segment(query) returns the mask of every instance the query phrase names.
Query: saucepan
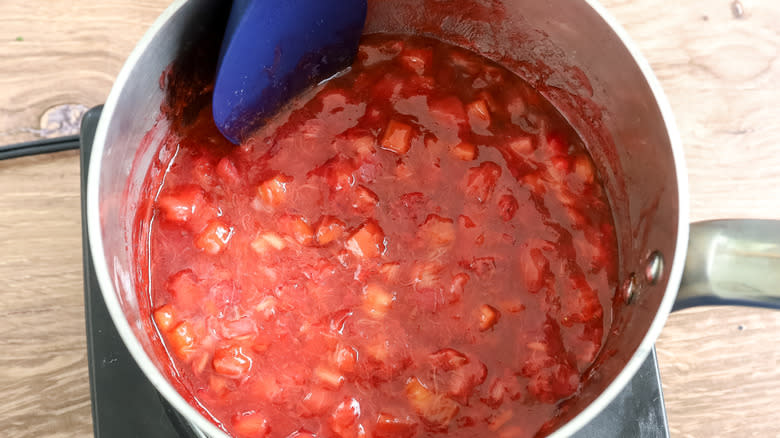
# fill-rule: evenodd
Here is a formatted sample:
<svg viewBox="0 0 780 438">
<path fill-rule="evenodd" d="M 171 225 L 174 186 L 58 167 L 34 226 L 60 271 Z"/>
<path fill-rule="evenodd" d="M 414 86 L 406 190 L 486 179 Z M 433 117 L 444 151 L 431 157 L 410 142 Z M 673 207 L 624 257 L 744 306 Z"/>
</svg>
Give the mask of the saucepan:
<svg viewBox="0 0 780 438">
<path fill-rule="evenodd" d="M 595 0 L 370 0 L 365 33 L 382 32 L 426 34 L 473 50 L 504 65 L 542 92 L 572 124 L 588 146 L 612 204 L 619 246 L 620 282 L 615 292 L 616 310 L 613 326 L 594 369 L 575 402 L 569 403 L 554 437 L 571 435 L 601 412 L 632 378 L 648 355 L 671 310 L 699 304 L 740 303 L 780 308 L 780 226 L 774 221 L 716 221 L 689 225 L 688 183 L 680 138 L 668 103 L 655 76 L 625 32 Z M 141 369 L 169 403 L 205 436 L 224 437 L 224 433 L 185 400 L 154 351 L 155 342 L 142 327 L 144 317 L 133 284 L 138 269 L 133 259 L 133 214 L 142 197 L 141 184 L 155 154 L 154 138 L 144 137 L 154 125 L 162 135 L 170 122 L 159 115 L 167 94 L 160 83 L 161 73 L 187 53 L 220 34 L 226 5 L 207 0 L 177 1 L 166 10 L 138 44 L 121 71 L 102 112 L 91 156 L 87 194 L 88 230 L 97 276 L 108 308 L 121 337 Z"/>
</svg>

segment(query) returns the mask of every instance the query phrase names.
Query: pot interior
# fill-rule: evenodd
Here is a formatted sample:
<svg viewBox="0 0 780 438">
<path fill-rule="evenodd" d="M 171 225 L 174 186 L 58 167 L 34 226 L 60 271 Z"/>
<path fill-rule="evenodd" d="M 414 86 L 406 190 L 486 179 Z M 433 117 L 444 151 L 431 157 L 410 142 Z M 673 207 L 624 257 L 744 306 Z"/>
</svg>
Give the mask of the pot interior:
<svg viewBox="0 0 780 438">
<path fill-rule="evenodd" d="M 369 5 L 366 33 L 383 32 L 426 35 L 473 50 L 515 72 L 547 97 L 580 134 L 596 164 L 613 209 L 620 254 L 620 285 L 635 279 L 632 302 L 624 306 L 623 289 L 616 291 L 613 328 L 583 393 L 562 412 L 563 420 L 573 417 L 602 393 L 636 353 L 661 307 L 667 291 L 680 228 L 680 201 L 672 136 L 654 90 L 629 49 L 588 1 L 483 0 L 372 0 Z M 89 228 L 102 236 L 103 259 L 97 261 L 97 270 L 104 270 L 109 283 L 101 282 L 108 306 L 120 309 L 142 351 L 136 353 L 136 359 L 150 362 L 164 375 L 170 375 L 170 365 L 158 361 L 157 341 L 143 325 L 148 323 L 148 302 L 139 302 L 136 288 L 145 266 L 134 266 L 135 214 L 146 205 L 142 182 L 158 151 L 154 147 L 173 122 L 160 117 L 160 107 L 169 99 L 192 99 L 195 112 L 211 95 L 179 95 L 161 86 L 161 73 L 172 65 L 179 80 L 203 83 L 214 73 L 219 40 L 228 10 L 217 2 L 198 0 L 172 5 L 168 17 L 146 41 L 146 47 L 131 58 L 106 107 L 91 161 L 98 164 L 97 199 L 89 207 L 98 209 L 100 221 Z M 650 254 L 656 250 L 667 262 L 667 268 L 655 282 L 645 280 L 645 265 Z"/>
</svg>

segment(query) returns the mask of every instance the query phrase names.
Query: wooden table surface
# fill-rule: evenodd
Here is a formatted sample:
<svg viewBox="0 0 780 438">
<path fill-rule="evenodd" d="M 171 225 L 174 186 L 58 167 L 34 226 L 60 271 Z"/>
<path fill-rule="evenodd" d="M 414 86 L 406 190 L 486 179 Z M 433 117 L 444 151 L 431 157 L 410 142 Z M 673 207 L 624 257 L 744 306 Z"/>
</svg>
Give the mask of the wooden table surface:
<svg viewBox="0 0 780 438">
<path fill-rule="evenodd" d="M 681 131 L 690 172 L 693 220 L 730 217 L 780 218 L 780 3 L 775 0 L 743 0 L 741 9 L 729 0 L 604 0 L 606 6 L 626 28 L 651 63 L 670 100 Z M 0 437 L 84 437 L 92 434 L 86 353 L 83 298 L 78 153 L 65 153 L 0 162 L 0 403 Z M 110 0 L 95 2 L 2 0 L 0 4 L 0 145 L 66 132 L 79 108 L 103 103 L 122 64 L 140 36 L 167 4 L 167 0 Z M 702 308 L 672 314 L 657 344 L 672 437 L 780 437 L 780 341 L 780 312 L 737 308 Z M 70 103 L 67 112 L 46 110 Z"/>
</svg>

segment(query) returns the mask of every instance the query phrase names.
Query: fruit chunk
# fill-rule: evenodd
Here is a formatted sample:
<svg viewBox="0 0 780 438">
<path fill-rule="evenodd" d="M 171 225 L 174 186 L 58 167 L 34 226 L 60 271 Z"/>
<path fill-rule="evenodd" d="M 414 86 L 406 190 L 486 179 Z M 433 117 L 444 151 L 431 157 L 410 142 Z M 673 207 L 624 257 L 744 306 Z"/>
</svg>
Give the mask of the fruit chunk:
<svg viewBox="0 0 780 438">
<path fill-rule="evenodd" d="M 466 405 L 475 388 L 483 383 L 487 375 L 487 368 L 483 363 L 475 358 L 471 358 L 453 348 L 445 348 L 430 355 L 429 359 L 433 368 L 433 378 L 439 392 L 444 392 L 448 395 L 462 404 Z"/>
<path fill-rule="evenodd" d="M 461 272 L 455 275 L 452 280 L 450 287 L 449 292 L 446 296 L 447 303 L 454 303 L 460 301 L 463 295 L 465 290 L 465 286 L 470 279 L 469 275 Z"/>
<path fill-rule="evenodd" d="M 206 204 L 205 193 L 199 186 L 188 186 L 172 190 L 168 193 L 162 195 L 157 199 L 157 204 L 166 220 L 178 223 L 185 223 L 191 220 L 195 215 L 200 214 Z"/>
<path fill-rule="evenodd" d="M 487 161 L 468 170 L 466 177 L 466 194 L 475 198 L 481 203 L 484 203 L 492 194 L 502 173 L 501 169 L 497 164 Z"/>
<path fill-rule="evenodd" d="M 467 112 L 470 125 L 473 131 L 477 133 L 484 134 L 488 133 L 486 130 L 489 126 L 491 122 L 491 115 L 487 103 L 482 99 L 474 101 L 467 105 Z"/>
<path fill-rule="evenodd" d="M 384 287 L 376 283 L 370 283 L 365 286 L 363 294 L 363 308 L 366 313 L 373 318 L 380 319 L 386 315 L 392 305 L 395 298 L 392 293 L 388 292 Z"/>
<path fill-rule="evenodd" d="M 259 198 L 266 206 L 273 207 L 279 206 L 286 199 L 289 188 L 289 184 L 293 181 L 292 177 L 282 174 L 278 174 L 273 177 L 264 181 L 258 186 L 257 193 Z"/>
<path fill-rule="evenodd" d="M 154 311 L 153 318 L 157 326 L 161 331 L 165 332 L 171 329 L 176 321 L 173 306 L 166 304 Z"/>
<path fill-rule="evenodd" d="M 336 435 L 344 438 L 356 436 L 357 429 L 362 429 L 362 425 L 356 424 L 361 414 L 361 407 L 359 402 L 354 397 L 341 402 L 334 411 L 331 418 L 331 428 Z"/>
<path fill-rule="evenodd" d="M 273 249 L 278 251 L 284 249 L 287 245 L 283 237 L 274 232 L 265 232 L 260 234 L 259 234 L 255 240 L 251 242 L 250 246 L 256 253 L 261 254 L 267 253 L 269 250 Z"/>
<path fill-rule="evenodd" d="M 172 331 L 168 332 L 167 340 L 175 355 L 182 360 L 187 360 L 194 351 L 195 339 L 195 334 L 193 329 L 189 322 L 183 321 L 176 326 Z"/>
<path fill-rule="evenodd" d="M 343 384 L 345 379 L 343 375 L 338 372 L 331 369 L 327 367 L 319 367 L 314 370 L 314 375 L 319 383 L 323 385 L 325 388 L 336 391 L 336 390 L 340 389 Z"/>
<path fill-rule="evenodd" d="M 320 221 L 319 225 L 317 226 L 316 237 L 318 243 L 323 246 L 341 237 L 345 228 L 344 222 L 332 216 L 324 216 Z"/>
<path fill-rule="evenodd" d="M 410 416 L 397 416 L 382 412 L 378 416 L 374 431 L 374 438 L 413 438 L 416 434 L 418 426 L 418 422 Z"/>
<path fill-rule="evenodd" d="M 418 49 L 408 48 L 403 50 L 399 57 L 402 64 L 419 75 L 425 74 L 426 66 L 431 63 L 433 55 L 432 50 L 428 49 Z"/>
<path fill-rule="evenodd" d="M 240 413 L 233 416 L 231 423 L 236 434 L 241 438 L 263 438 L 269 435 L 271 429 L 265 417 L 259 413 L 252 411 L 247 411 L 249 412 Z"/>
<path fill-rule="evenodd" d="M 252 360 L 243 352 L 242 348 L 236 345 L 230 345 L 232 346 L 217 349 L 214 354 L 212 365 L 216 372 L 224 376 L 232 378 L 238 378 L 242 377 L 248 373 L 252 364 Z"/>
<path fill-rule="evenodd" d="M 456 402 L 443 395 L 434 393 L 422 384 L 418 378 L 414 377 L 407 382 L 405 393 L 410 404 L 414 409 L 427 423 L 436 428 L 442 429 L 446 429 L 449 424 L 459 412 L 459 407 Z"/>
<path fill-rule="evenodd" d="M 392 151 L 398 154 L 404 154 L 411 148 L 411 141 L 412 127 L 405 123 L 395 120 L 391 120 L 388 124 L 381 142 L 381 148 Z"/>
<path fill-rule="evenodd" d="M 216 172 L 220 179 L 229 185 L 237 185 L 241 182 L 241 178 L 235 165 L 232 160 L 228 157 L 223 157 L 218 163 L 216 170 Z"/>
<path fill-rule="evenodd" d="M 312 228 L 302 216 L 287 215 L 282 218 L 282 226 L 286 229 L 287 233 L 295 239 L 299 243 L 303 245 L 310 245 L 314 243 L 314 232 Z"/>
<path fill-rule="evenodd" d="M 477 155 L 477 149 L 472 143 L 463 142 L 455 146 L 452 150 L 452 154 L 457 158 L 464 161 L 470 161 L 475 159 Z"/>
<path fill-rule="evenodd" d="M 198 236 L 195 242 L 195 246 L 208 254 L 216 255 L 224 251 L 233 234 L 233 228 L 218 220 L 212 220 Z"/>
<path fill-rule="evenodd" d="M 510 194 L 505 194 L 500 197 L 498 203 L 498 208 L 499 216 L 505 221 L 510 221 L 514 216 L 519 207 L 518 203 L 514 196 Z"/>
<path fill-rule="evenodd" d="M 363 186 L 358 186 L 355 191 L 355 199 L 352 206 L 356 209 L 363 212 L 368 212 L 373 211 L 379 201 L 378 196 L 374 192 L 367 188 Z"/>
<path fill-rule="evenodd" d="M 347 373 L 354 371 L 358 356 L 357 352 L 354 348 L 344 345 L 338 345 L 334 355 L 334 360 L 336 365 L 340 371 Z"/>
<path fill-rule="evenodd" d="M 464 124 L 466 121 L 466 113 L 464 109 L 463 104 L 457 97 L 451 96 L 441 98 L 431 99 L 429 103 L 429 109 L 432 117 L 440 124 L 450 126 Z"/>
<path fill-rule="evenodd" d="M 444 246 L 448 245 L 454 241 L 456 229 L 454 223 L 451 219 L 445 218 L 431 213 L 426 219 L 420 229 L 420 235 L 429 245 L 436 246 Z"/>
<path fill-rule="evenodd" d="M 367 221 L 356 231 L 350 236 L 346 243 L 346 248 L 356 256 L 370 258 L 380 256 L 385 250 L 384 233 L 380 226 L 375 221 Z"/>
<path fill-rule="evenodd" d="M 481 331 L 485 331 L 490 329 L 497 324 L 500 318 L 500 312 L 496 309 L 489 305 L 485 304 L 480 307 L 479 320 L 479 327 Z"/>
<path fill-rule="evenodd" d="M 166 289 L 175 301 L 177 308 L 189 311 L 197 310 L 200 306 L 203 298 L 204 292 L 198 282 L 198 279 L 191 269 L 185 269 L 176 273 L 169 278 L 166 285 Z"/>
</svg>

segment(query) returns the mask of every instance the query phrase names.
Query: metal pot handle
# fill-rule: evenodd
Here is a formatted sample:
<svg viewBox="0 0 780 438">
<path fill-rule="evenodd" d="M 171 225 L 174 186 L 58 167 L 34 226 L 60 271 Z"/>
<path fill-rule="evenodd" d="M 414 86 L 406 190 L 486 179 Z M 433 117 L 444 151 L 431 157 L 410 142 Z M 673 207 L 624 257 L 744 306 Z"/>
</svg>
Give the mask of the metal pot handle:
<svg viewBox="0 0 780 438">
<path fill-rule="evenodd" d="M 692 224 L 685 268 L 680 288 L 673 310 L 678 310 L 700 305 L 744 305 L 780 309 L 780 221 L 774 220 L 719 220 L 700 222 Z"/>
</svg>

